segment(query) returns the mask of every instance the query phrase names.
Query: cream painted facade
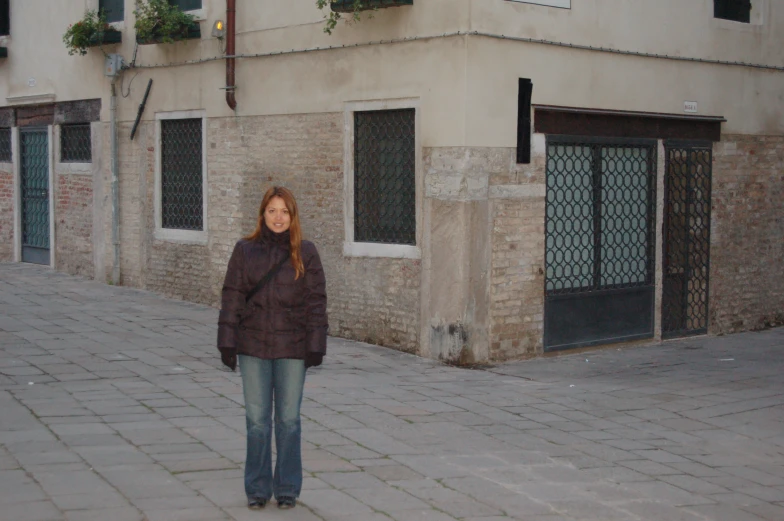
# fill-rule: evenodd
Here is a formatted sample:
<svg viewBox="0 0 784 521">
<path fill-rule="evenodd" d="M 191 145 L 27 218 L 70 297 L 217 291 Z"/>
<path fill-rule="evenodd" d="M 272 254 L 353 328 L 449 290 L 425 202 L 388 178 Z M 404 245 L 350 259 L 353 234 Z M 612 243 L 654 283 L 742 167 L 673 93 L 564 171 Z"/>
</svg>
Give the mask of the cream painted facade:
<svg viewBox="0 0 784 521">
<path fill-rule="evenodd" d="M 122 43 L 102 50 L 121 54 L 128 67 L 116 81 L 119 179 L 120 283 L 217 305 L 225 262 L 236 239 L 250 231 L 262 190 L 273 182 L 290 186 L 300 195 L 306 231 L 321 250 L 328 276 L 332 333 L 452 361 L 477 362 L 532 356 L 545 351 L 545 263 L 548 138 L 543 131 L 531 133 L 531 163 L 517 164 L 518 78 L 531 78 L 534 130 L 540 106 L 553 106 L 626 115 L 657 114 L 673 119 L 705 116 L 721 128 L 721 139 L 713 142 L 714 201 L 711 237 L 711 280 L 709 333 L 748 329 L 784 322 L 784 286 L 766 275 L 766 259 L 780 267 L 782 231 L 774 223 L 781 210 L 782 177 L 774 175 L 783 164 L 784 8 L 772 0 L 752 0 L 751 24 L 713 18 L 713 0 L 414 0 L 414 5 L 380 9 L 356 25 L 339 24 L 332 36 L 323 33 L 323 15 L 312 0 L 237 0 L 236 112 L 226 106 L 224 43 L 209 36 L 213 22 L 226 19 L 226 0 L 205 0 L 197 12 L 202 38 L 173 44 L 135 45 L 133 0 L 126 0 Z M 0 107 L 17 122 L 27 109 L 81 100 L 100 100 L 100 116 L 92 122 L 93 158 L 89 166 L 63 165 L 57 158 L 57 107 L 50 127 L 52 267 L 108 281 L 113 271 L 110 120 L 112 79 L 103 75 L 104 55 L 98 48 L 83 56 L 68 56 L 61 39 L 66 28 L 99 0 L 11 0 L 11 34 L 0 39 L 9 56 L 0 60 Z M 352 242 L 353 111 L 412 107 L 416 112 L 416 245 L 405 249 Z M 173 235 L 160 226 L 160 121 L 180 117 L 203 118 L 204 230 L 195 236 Z M 653 338 L 661 338 L 664 137 L 651 135 L 658 152 L 655 236 L 656 294 Z M 19 124 L 13 126 L 15 158 L 5 170 L 14 189 L 10 204 L 0 204 L 0 218 L 18 246 L 21 242 Z M 746 218 L 768 223 L 749 237 L 749 251 L 762 249 L 762 257 L 727 256 L 724 248 L 738 241 Z M 74 184 L 89 207 L 76 207 L 57 193 Z M 149 79 L 154 81 L 135 138 L 129 136 Z M 81 234 L 79 254 L 69 252 L 70 233 Z M 769 196 L 757 197 L 758 184 L 768 185 Z M 91 224 L 70 228 L 65 217 Z M 20 245 L 5 260 L 21 260 Z M 749 196 L 745 210 L 731 201 Z M 732 311 L 739 298 L 748 304 Z"/>
</svg>

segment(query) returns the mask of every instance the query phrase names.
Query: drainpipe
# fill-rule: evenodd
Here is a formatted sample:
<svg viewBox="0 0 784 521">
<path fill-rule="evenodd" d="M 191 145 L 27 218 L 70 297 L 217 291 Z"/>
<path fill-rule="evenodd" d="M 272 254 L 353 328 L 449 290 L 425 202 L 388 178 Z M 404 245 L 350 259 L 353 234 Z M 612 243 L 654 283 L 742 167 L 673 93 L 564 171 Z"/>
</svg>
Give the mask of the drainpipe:
<svg viewBox="0 0 784 521">
<path fill-rule="evenodd" d="M 230 57 L 226 59 L 226 101 L 228 105 L 232 110 L 236 110 L 237 103 L 235 97 L 235 58 L 232 58 L 235 54 L 235 12 L 236 0 L 227 0 L 226 53 Z"/>
<path fill-rule="evenodd" d="M 112 284 L 116 285 L 120 285 L 120 249 L 119 226 L 119 194 L 118 161 L 117 126 L 116 115 L 117 107 L 116 84 L 116 77 L 112 80 L 111 87 L 110 112 L 111 149 L 111 172 L 112 176 L 111 180 L 112 200 L 112 239 L 114 250 L 112 272 Z"/>
</svg>

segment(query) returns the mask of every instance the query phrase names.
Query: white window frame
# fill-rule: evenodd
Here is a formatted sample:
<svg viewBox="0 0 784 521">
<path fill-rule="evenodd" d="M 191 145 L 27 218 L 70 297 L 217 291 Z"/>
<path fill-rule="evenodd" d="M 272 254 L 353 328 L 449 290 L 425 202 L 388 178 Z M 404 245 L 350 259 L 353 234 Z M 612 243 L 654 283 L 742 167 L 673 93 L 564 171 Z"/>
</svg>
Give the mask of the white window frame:
<svg viewBox="0 0 784 521">
<path fill-rule="evenodd" d="M 507 0 L 509 1 L 546 6 L 567 9 L 571 9 L 571 0 Z"/>
<path fill-rule="evenodd" d="M 343 251 L 345 257 L 373 257 L 396 258 L 421 259 L 422 227 L 422 213 L 423 191 L 420 101 L 418 97 L 375 101 L 361 101 L 345 102 L 344 108 L 344 189 L 345 241 Z M 390 244 L 359 242 L 354 241 L 354 153 L 355 139 L 354 112 L 394 110 L 398 109 L 415 109 L 415 115 L 415 226 L 415 237 L 416 245 Z"/>
<path fill-rule="evenodd" d="M 155 114 L 155 140 L 156 146 L 155 167 L 154 203 L 155 223 L 154 238 L 158 240 L 183 243 L 198 244 L 206 244 L 208 240 L 208 198 L 207 151 L 207 125 L 206 110 L 193 110 L 187 111 L 164 112 Z M 162 127 L 161 122 L 165 120 L 190 119 L 198 119 L 202 120 L 202 191 L 203 205 L 202 230 L 183 230 L 162 228 L 162 222 Z"/>
</svg>

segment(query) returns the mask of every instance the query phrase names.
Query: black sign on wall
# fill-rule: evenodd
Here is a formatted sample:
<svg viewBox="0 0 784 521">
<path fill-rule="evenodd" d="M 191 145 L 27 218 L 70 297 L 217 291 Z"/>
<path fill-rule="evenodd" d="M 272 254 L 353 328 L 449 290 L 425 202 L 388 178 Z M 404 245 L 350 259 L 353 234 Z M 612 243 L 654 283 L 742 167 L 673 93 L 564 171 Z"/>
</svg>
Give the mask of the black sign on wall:
<svg viewBox="0 0 784 521">
<path fill-rule="evenodd" d="M 517 131 L 517 147 L 516 162 L 519 164 L 529 164 L 531 152 L 531 107 L 532 83 L 530 79 L 520 78 L 518 90 L 518 108 Z"/>
<path fill-rule="evenodd" d="M 10 0 L 0 0 L 0 36 L 6 35 L 10 35 Z"/>
</svg>

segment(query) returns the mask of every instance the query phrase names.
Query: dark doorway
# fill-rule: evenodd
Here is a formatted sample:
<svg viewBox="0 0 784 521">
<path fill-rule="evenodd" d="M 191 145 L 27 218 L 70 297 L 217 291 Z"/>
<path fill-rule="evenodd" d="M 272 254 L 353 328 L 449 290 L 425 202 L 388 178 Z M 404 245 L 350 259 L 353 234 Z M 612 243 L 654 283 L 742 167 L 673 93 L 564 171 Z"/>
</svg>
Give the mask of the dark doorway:
<svg viewBox="0 0 784 521">
<path fill-rule="evenodd" d="M 662 337 L 669 338 L 706 333 L 708 324 L 709 273 L 712 151 L 710 143 L 691 143 L 668 141 L 665 145 L 666 162 L 663 265 Z"/>
<path fill-rule="evenodd" d="M 544 349 L 549 351 L 653 337 L 654 289 L 656 140 L 547 136 L 546 211 Z"/>
<path fill-rule="evenodd" d="M 23 262 L 50 265 L 50 226 L 49 203 L 49 168 L 48 135 L 47 129 L 36 129 L 20 129 L 21 167 L 20 171 L 21 195 L 22 257 Z"/>
</svg>

